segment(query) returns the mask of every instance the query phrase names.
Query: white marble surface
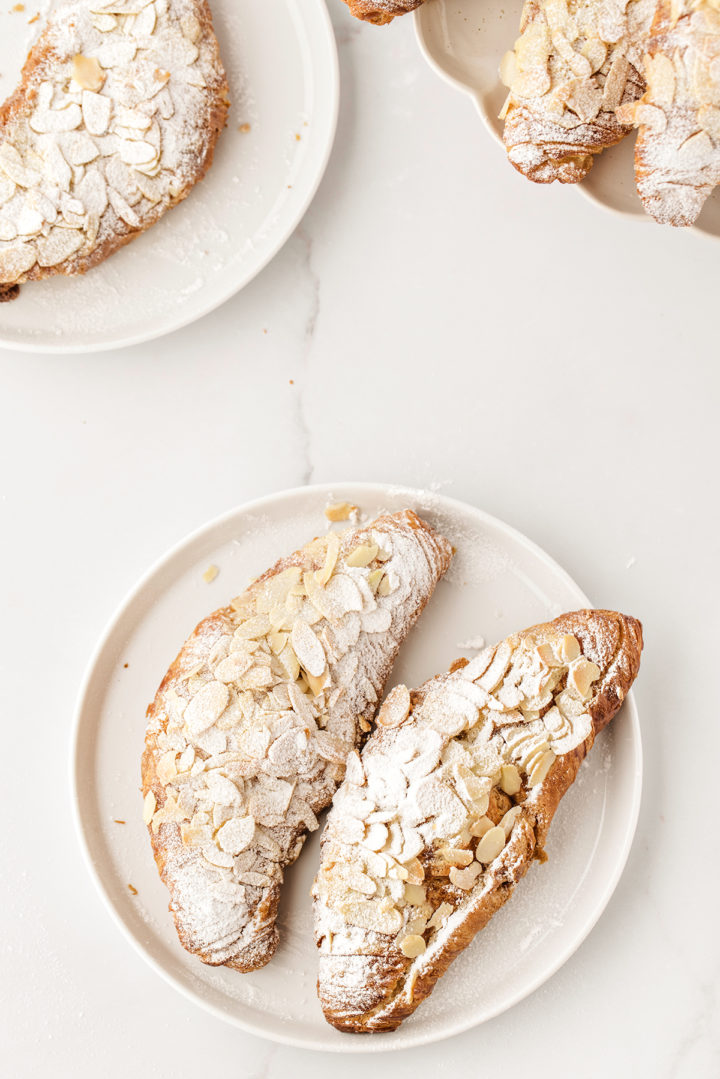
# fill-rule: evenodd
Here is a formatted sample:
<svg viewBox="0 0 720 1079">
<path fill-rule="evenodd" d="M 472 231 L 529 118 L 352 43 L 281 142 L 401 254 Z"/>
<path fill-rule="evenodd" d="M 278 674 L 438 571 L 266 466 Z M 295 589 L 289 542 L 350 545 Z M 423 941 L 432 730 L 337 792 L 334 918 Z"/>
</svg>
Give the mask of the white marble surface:
<svg viewBox="0 0 720 1079">
<path fill-rule="evenodd" d="M 3 753 L 0 842 L 0 1039 L 3 1075 L 46 1077 L 194 1076 L 305 1077 L 426 1074 L 502 1074 L 523 1068 L 535 1076 L 711 1078 L 720 1074 L 718 886 L 714 767 L 720 755 L 713 650 L 718 639 L 717 342 L 718 241 L 614 219 L 565 189 L 537 190 L 513 174 L 465 101 L 423 67 L 408 19 L 384 31 L 360 27 L 332 0 L 342 66 L 343 98 L 336 152 L 313 208 L 288 246 L 256 282 L 211 317 L 161 342 L 114 354 L 59 358 L 0 353 Z M 644 732 L 646 779 L 639 829 L 628 867 L 605 914 L 577 955 L 543 988 L 509 1013 L 450 1042 L 394 1056 L 337 1059 L 265 1043 L 197 1011 L 148 969 L 115 929 L 92 886 L 73 834 L 67 777 L 70 723 L 78 683 L 92 646 L 113 608 L 149 563 L 186 532 L 236 503 L 283 487 L 341 478 L 434 486 L 485 508 L 526 532 L 558 559 L 598 603 L 630 610 L 645 622 L 647 648 L 637 692 Z"/>
</svg>

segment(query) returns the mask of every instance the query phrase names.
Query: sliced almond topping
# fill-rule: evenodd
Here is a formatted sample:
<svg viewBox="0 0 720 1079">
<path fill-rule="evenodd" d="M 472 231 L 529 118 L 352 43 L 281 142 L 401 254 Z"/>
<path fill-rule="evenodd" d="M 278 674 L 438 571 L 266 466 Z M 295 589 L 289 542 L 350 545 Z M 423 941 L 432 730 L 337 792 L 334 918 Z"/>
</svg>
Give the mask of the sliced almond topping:
<svg viewBox="0 0 720 1079">
<path fill-rule="evenodd" d="M 214 673 L 217 680 L 224 683 L 236 681 L 252 666 L 252 660 L 250 656 L 244 652 L 234 652 L 221 661 L 215 669 Z"/>
<path fill-rule="evenodd" d="M 330 684 L 330 679 L 328 671 L 317 677 L 306 671 L 306 675 L 307 681 L 313 697 L 318 697 Z"/>
<path fill-rule="evenodd" d="M 390 595 L 392 590 L 390 577 L 388 574 L 384 574 L 380 580 L 377 589 L 377 594 L 382 597 Z"/>
<path fill-rule="evenodd" d="M 203 581 L 208 584 L 213 582 L 219 574 L 219 570 L 217 566 L 212 564 L 203 572 L 202 577 Z"/>
<path fill-rule="evenodd" d="M 348 567 L 359 568 L 366 567 L 376 556 L 379 549 L 376 544 L 361 544 L 350 553 L 345 559 L 345 563 Z"/>
<path fill-rule="evenodd" d="M 145 824 L 149 825 L 155 813 L 157 803 L 155 795 L 153 791 L 149 791 L 144 798 L 142 819 Z"/>
<path fill-rule="evenodd" d="M 380 726 L 386 728 L 394 728 L 400 726 L 408 716 L 410 709 L 410 694 L 407 687 L 403 685 L 398 685 L 391 690 L 378 713 L 376 722 Z"/>
<path fill-rule="evenodd" d="M 87 57 L 81 54 L 76 54 L 73 58 L 73 79 L 82 89 L 96 92 L 101 89 L 105 80 L 105 74 L 96 57 Z"/>
<path fill-rule="evenodd" d="M 279 654 L 278 659 L 285 670 L 290 681 L 293 682 L 298 678 L 300 670 L 300 665 L 291 645 L 288 643 L 285 647 Z"/>
<path fill-rule="evenodd" d="M 249 639 L 258 639 L 267 635 L 271 627 L 269 619 L 266 614 L 258 614 L 248 618 L 242 622 L 235 631 L 234 637 L 238 640 Z"/>
<path fill-rule="evenodd" d="M 407 883 L 405 885 L 405 900 L 410 904 L 414 906 L 421 906 L 427 901 L 426 888 L 422 885 Z"/>
<path fill-rule="evenodd" d="M 550 643 L 546 642 L 539 645 L 535 648 L 535 653 L 544 666 L 552 668 L 559 666 L 560 664 Z"/>
<path fill-rule="evenodd" d="M 493 822 L 486 816 L 472 823 L 469 830 L 471 835 L 475 837 L 483 837 L 490 829 L 494 827 Z"/>
<path fill-rule="evenodd" d="M 324 673 L 326 665 L 326 659 L 322 646 L 315 633 L 303 619 L 297 619 L 292 627 L 291 640 L 294 651 L 301 666 L 311 675 L 318 677 Z"/>
<path fill-rule="evenodd" d="M 331 532 L 327 536 L 328 542 L 325 560 L 322 570 L 317 570 L 315 576 L 317 581 L 322 587 L 328 582 L 335 568 L 339 554 L 340 546 L 340 542 L 337 533 Z"/>
<path fill-rule="evenodd" d="M 551 750 L 547 750 L 542 755 L 533 768 L 529 777 L 529 783 L 530 787 L 534 787 L 543 782 L 556 759 L 554 752 Z"/>
<path fill-rule="evenodd" d="M 482 867 L 478 862 L 474 862 L 466 868 L 460 870 L 454 866 L 450 868 L 449 877 L 452 884 L 464 890 L 468 890 L 472 888 L 482 871 Z"/>
<path fill-rule="evenodd" d="M 425 872 L 422 864 L 418 858 L 414 858 L 405 863 L 405 868 L 408 872 L 408 883 L 415 884 L 422 884 L 425 878 Z"/>
<path fill-rule="evenodd" d="M 273 654 L 279 656 L 287 644 L 289 637 L 288 633 L 277 630 L 273 630 L 268 633 L 268 643 Z"/>
<path fill-rule="evenodd" d="M 232 855 L 237 855 L 247 848 L 251 843 L 255 834 L 255 821 L 250 815 L 240 818 L 232 819 L 223 824 L 217 834 L 217 841 L 220 849 Z"/>
<path fill-rule="evenodd" d="M 332 522 L 339 522 L 347 520 L 358 511 L 358 507 L 347 502 L 337 502 L 327 506 L 325 510 L 325 515 L 328 520 Z"/>
<path fill-rule="evenodd" d="M 465 868 L 473 862 L 473 852 L 462 848 L 443 848 L 440 853 L 444 861 L 449 865 L 461 868 Z"/>
<path fill-rule="evenodd" d="M 229 699 L 229 692 L 226 685 L 218 681 L 212 681 L 203 686 L 195 695 L 187 706 L 184 713 L 183 718 L 191 734 L 196 735 L 200 734 L 215 723 L 227 706 Z"/>
<path fill-rule="evenodd" d="M 448 903 L 444 902 L 434 912 L 428 923 L 428 927 L 438 929 L 441 927 L 447 918 L 453 911 L 453 907 Z"/>
<path fill-rule="evenodd" d="M 388 900 L 374 900 L 351 899 L 340 905 L 340 911 L 350 925 L 389 935 L 394 935 L 399 931 L 402 925 L 402 916 L 391 904 Z"/>
<path fill-rule="evenodd" d="M 499 823 L 499 827 L 503 828 L 507 839 L 510 835 L 515 822 L 522 812 L 522 806 L 514 806 L 505 813 Z"/>
<path fill-rule="evenodd" d="M 573 635 L 569 634 L 562 637 L 557 647 L 559 657 L 566 663 L 570 663 L 579 657 L 581 653 L 580 644 Z"/>
<path fill-rule="evenodd" d="M 484 864 L 490 863 L 499 855 L 506 843 L 506 838 L 504 829 L 499 826 L 495 826 L 488 830 L 478 844 L 476 851 L 476 857 L 478 861 Z"/>
<path fill-rule="evenodd" d="M 162 755 L 158 760 L 156 769 L 159 780 L 164 785 L 169 783 L 178 775 L 176 764 L 176 752 L 171 750 Z"/>
<path fill-rule="evenodd" d="M 515 765 L 503 765 L 501 771 L 501 776 L 500 787 L 503 792 L 510 796 L 517 794 L 523 785 L 519 771 Z"/>
<path fill-rule="evenodd" d="M 400 947 L 403 954 L 407 957 L 413 959 L 423 954 L 427 948 L 423 937 L 417 934 L 408 934 L 402 941 Z"/>
<path fill-rule="evenodd" d="M 584 701 L 591 695 L 591 684 L 599 678 L 601 674 L 601 670 L 595 663 L 585 659 L 581 659 L 574 663 L 571 667 L 568 674 L 568 683 Z"/>
</svg>

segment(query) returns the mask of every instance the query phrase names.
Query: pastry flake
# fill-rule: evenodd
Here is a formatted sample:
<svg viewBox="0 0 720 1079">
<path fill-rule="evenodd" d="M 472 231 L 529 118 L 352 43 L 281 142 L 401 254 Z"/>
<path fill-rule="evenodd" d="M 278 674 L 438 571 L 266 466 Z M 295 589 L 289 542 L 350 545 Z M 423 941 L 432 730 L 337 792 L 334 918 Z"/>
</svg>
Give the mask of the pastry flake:
<svg viewBox="0 0 720 1079">
<path fill-rule="evenodd" d="M 336 795 L 322 840 L 322 858 L 314 889 L 316 939 L 320 950 L 318 992 L 326 1020 L 344 1032 L 393 1031 L 429 993 L 453 960 L 512 893 L 534 857 L 540 858 L 553 814 L 599 732 L 618 711 L 636 675 L 642 646 L 641 623 L 613 611 L 578 611 L 513 636 L 468 661 L 463 660 L 410 695 L 413 707 L 390 706 L 400 721 L 377 726 L 360 756 L 354 757 Z"/>
<path fill-rule="evenodd" d="M 328 805 L 345 771 L 346 761 L 367 730 L 399 647 L 451 562 L 452 546 L 409 511 L 379 517 L 366 527 L 323 536 L 277 564 L 231 603 L 200 623 L 169 670 L 150 708 L 142 767 L 144 813 L 159 871 L 171 894 L 170 906 L 182 945 L 207 963 L 248 971 L 266 964 L 278 944 L 276 916 L 284 868 L 298 857 L 308 831 L 318 828 L 317 814 Z"/>
</svg>

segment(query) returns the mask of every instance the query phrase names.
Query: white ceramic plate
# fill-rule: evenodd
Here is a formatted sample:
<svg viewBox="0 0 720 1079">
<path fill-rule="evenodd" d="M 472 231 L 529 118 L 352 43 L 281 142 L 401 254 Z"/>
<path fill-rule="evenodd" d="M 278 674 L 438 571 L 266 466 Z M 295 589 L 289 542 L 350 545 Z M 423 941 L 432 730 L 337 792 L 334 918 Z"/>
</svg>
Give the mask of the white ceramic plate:
<svg viewBox="0 0 720 1079">
<path fill-rule="evenodd" d="M 79 698 L 73 756 L 73 780 L 80 837 L 92 873 L 116 921 L 145 959 L 170 983 L 201 1006 L 232 1023 L 273 1040 L 328 1051 L 369 1052 L 413 1046 L 456 1034 L 505 1010 L 541 984 L 568 959 L 596 922 L 614 889 L 628 855 L 638 812 L 641 784 L 641 750 L 638 718 L 631 694 L 620 715 L 601 736 L 559 810 L 549 837 L 549 865 L 532 867 L 513 898 L 451 968 L 430 999 L 397 1032 L 362 1038 L 337 1032 L 325 1023 L 315 993 L 317 958 L 313 941 L 309 890 L 318 863 L 319 831 L 310 838 L 297 864 L 288 871 L 280 911 L 281 946 L 269 966 L 250 975 L 203 965 L 180 948 L 167 907 L 169 897 L 157 874 L 141 813 L 139 785 L 146 707 L 184 639 L 200 619 L 243 589 L 253 576 L 325 528 L 324 508 L 329 500 L 348 499 L 372 517 L 382 509 L 415 508 L 452 540 L 458 550 L 450 571 L 400 653 L 391 681 L 415 685 L 444 668 L 463 651 L 460 643 L 481 635 L 490 641 L 538 621 L 589 604 L 579 587 L 546 554 L 514 530 L 479 510 L 438 495 L 372 485 L 340 484 L 292 490 L 251 503 L 205 526 L 173 549 L 145 576 L 114 617 L 93 658 Z M 211 563 L 221 570 L 210 586 L 201 575 Z"/>
<path fill-rule="evenodd" d="M 191 322 L 217 307 L 249 282 L 279 250 L 303 216 L 324 173 L 334 137 L 340 92 L 335 41 L 324 0 L 212 0 L 214 21 L 230 83 L 232 105 L 228 126 L 218 141 L 215 160 L 208 175 L 183 202 L 148 231 L 84 277 L 56 278 L 22 287 L 18 299 L 0 306 L 0 344 L 17 349 L 46 352 L 79 352 L 119 347 L 161 336 Z M 36 27 L 27 22 L 44 5 L 43 0 L 26 0 L 25 12 L 0 12 L 0 94 L 3 100 L 14 89 Z M 249 133 L 239 130 L 242 124 L 250 124 Z"/>
<path fill-rule="evenodd" d="M 429 64 L 442 78 L 469 95 L 475 103 L 488 130 L 505 153 L 502 138 L 503 123 L 497 118 L 508 92 L 500 81 L 498 70 L 501 58 L 517 39 L 523 0 L 427 0 L 415 13 L 415 26 L 420 47 Z M 644 212 L 635 188 L 633 159 L 635 139 L 632 133 L 620 143 L 599 155 L 589 174 L 581 183 L 571 186 L 600 206 L 643 222 L 653 223 Z M 694 228 L 720 237 L 720 188 L 711 194 Z"/>
</svg>

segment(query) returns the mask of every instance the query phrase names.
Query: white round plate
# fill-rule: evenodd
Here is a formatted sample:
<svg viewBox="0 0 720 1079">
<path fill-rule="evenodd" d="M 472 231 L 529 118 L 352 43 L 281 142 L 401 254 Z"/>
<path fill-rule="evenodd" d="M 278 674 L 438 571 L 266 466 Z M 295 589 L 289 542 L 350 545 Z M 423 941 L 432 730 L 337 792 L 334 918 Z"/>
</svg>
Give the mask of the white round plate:
<svg viewBox="0 0 720 1079">
<path fill-rule="evenodd" d="M 498 70 L 502 57 L 513 45 L 518 36 L 523 0 L 427 0 L 415 13 L 415 27 L 421 50 L 431 67 L 445 80 L 470 96 L 476 105 L 489 132 L 505 153 L 502 137 L 503 122 L 497 118 L 507 95 L 507 89 L 500 81 Z M 635 139 L 631 134 L 619 144 L 606 150 L 600 155 L 586 178 L 574 187 L 582 194 L 603 208 L 643 222 L 652 222 L 643 209 L 635 188 L 633 155 Z M 694 228 L 715 236 L 720 236 L 720 188 L 707 201 Z"/>
<path fill-rule="evenodd" d="M 549 837 L 547 866 L 533 865 L 515 895 L 455 963 L 427 1002 L 395 1033 L 361 1037 L 339 1033 L 325 1023 L 315 992 L 317 958 L 312 933 L 310 888 L 318 863 L 319 831 L 310 838 L 297 864 L 287 871 L 279 918 L 281 944 L 270 965 L 250 975 L 204 965 L 180 948 L 168 909 L 168 895 L 158 876 L 141 814 L 139 786 L 146 708 L 171 661 L 198 621 L 242 590 L 251 578 L 325 528 L 324 507 L 335 499 L 354 501 L 369 518 L 381 511 L 413 507 L 451 539 L 457 550 L 453 565 L 399 654 L 391 681 L 415 685 L 448 666 L 463 650 L 462 643 L 481 634 L 487 641 L 589 603 L 579 588 L 555 562 L 522 535 L 474 507 L 434 494 L 368 484 L 340 484 L 292 490 L 246 505 L 211 523 L 179 544 L 151 569 L 115 615 L 92 660 L 79 698 L 73 753 L 73 782 L 79 835 L 92 873 L 117 923 L 146 960 L 170 983 L 205 1009 L 236 1025 L 279 1042 L 328 1051 L 363 1052 L 404 1048 L 441 1039 L 467 1029 L 507 1009 L 545 981 L 569 958 L 596 922 L 617 884 L 634 834 L 641 790 L 641 745 L 636 707 L 630 694 L 618 718 L 602 734 L 558 812 Z M 204 584 L 203 573 L 213 563 L 221 571 L 212 584 Z"/>
<path fill-rule="evenodd" d="M 214 162 L 207 176 L 182 203 L 131 244 L 82 277 L 55 278 L 21 287 L 19 299 L 0 305 L 0 345 L 36 352 L 84 352 L 135 344 L 171 332 L 210 312 L 247 284 L 281 248 L 303 216 L 322 178 L 334 139 L 339 96 L 339 80 L 335 40 L 324 0 L 211 0 L 214 22 L 230 85 L 232 105 L 228 125 L 218 141 Z M 24 12 L 0 12 L 0 95 L 2 100 L 14 90 L 37 25 L 27 21 L 45 5 L 45 0 L 27 0 Z"/>
</svg>

